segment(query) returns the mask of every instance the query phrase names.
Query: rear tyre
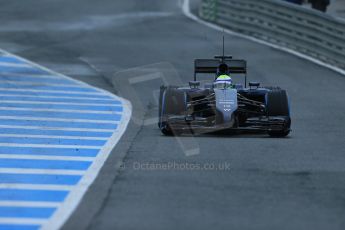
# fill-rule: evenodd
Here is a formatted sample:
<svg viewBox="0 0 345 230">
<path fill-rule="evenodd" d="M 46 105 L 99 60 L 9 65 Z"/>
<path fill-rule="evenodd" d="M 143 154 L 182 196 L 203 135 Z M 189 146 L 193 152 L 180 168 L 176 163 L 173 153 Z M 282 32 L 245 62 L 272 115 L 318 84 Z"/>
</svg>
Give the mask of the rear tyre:
<svg viewBox="0 0 345 230">
<path fill-rule="evenodd" d="M 285 125 L 279 130 L 274 130 L 268 131 L 268 134 L 272 137 L 285 137 L 290 133 L 291 121 L 289 107 L 289 103 L 287 94 L 285 90 L 277 89 L 270 91 L 267 94 L 266 104 L 267 114 L 270 117 L 277 117 L 284 118 L 285 120 Z"/>
<path fill-rule="evenodd" d="M 177 88 L 178 87 L 168 86 L 169 87 L 162 86 L 161 89 L 160 93 L 159 114 L 159 120 L 158 125 L 162 133 L 169 136 L 173 135 L 177 135 L 180 133 L 176 131 L 178 130 L 172 130 L 168 123 L 168 116 L 179 115 L 183 115 L 186 110 L 185 93 L 185 92 Z"/>
</svg>

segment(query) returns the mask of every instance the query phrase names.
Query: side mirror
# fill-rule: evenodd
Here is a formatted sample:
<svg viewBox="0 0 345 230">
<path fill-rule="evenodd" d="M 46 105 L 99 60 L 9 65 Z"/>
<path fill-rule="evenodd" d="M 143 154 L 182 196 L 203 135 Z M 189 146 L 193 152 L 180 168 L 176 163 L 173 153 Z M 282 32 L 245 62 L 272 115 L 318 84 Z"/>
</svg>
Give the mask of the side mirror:
<svg viewBox="0 0 345 230">
<path fill-rule="evenodd" d="M 260 83 L 258 82 L 249 82 L 249 86 L 251 90 L 252 87 L 254 87 L 258 88 L 260 85 Z"/>
<path fill-rule="evenodd" d="M 200 84 L 200 81 L 189 81 L 189 85 L 191 89 L 195 88 L 199 88 Z"/>
</svg>

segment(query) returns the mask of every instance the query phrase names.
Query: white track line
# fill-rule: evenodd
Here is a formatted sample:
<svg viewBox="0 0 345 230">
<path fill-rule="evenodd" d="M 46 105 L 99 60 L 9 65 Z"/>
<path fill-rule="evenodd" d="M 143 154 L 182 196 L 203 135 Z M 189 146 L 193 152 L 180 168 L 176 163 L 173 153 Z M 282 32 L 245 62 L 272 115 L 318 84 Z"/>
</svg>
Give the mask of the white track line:
<svg viewBox="0 0 345 230">
<path fill-rule="evenodd" d="M 11 76 L 17 77 L 21 77 L 25 78 L 26 77 L 39 78 L 56 79 L 61 79 L 61 77 L 60 76 L 48 75 L 39 74 L 29 73 L 30 74 L 22 73 L 5 72 L 2 72 L 0 68 L 0 78 L 1 77 L 13 77 Z"/>
<path fill-rule="evenodd" d="M 74 84 L 66 84 L 60 83 L 62 84 L 56 83 L 43 82 L 31 81 L 18 81 L 4 80 L 0 80 L 0 84 L 3 83 L 7 84 L 22 85 L 42 86 L 50 86 L 63 87 L 70 88 L 68 87 L 75 88 L 89 88 L 85 86 L 81 86 Z"/>
<path fill-rule="evenodd" d="M 41 225 L 47 223 L 48 219 L 24 218 L 0 218 L 0 224 L 7 224 L 24 225 Z"/>
<path fill-rule="evenodd" d="M 28 144 L 10 143 L 0 143 L 0 147 L 12 147 L 31 148 L 49 148 L 66 149 L 64 148 L 71 149 L 101 149 L 102 146 L 90 146 L 72 145 L 59 145 L 41 144 Z"/>
<path fill-rule="evenodd" d="M 0 185 L 0 189 L 21 189 L 38 190 L 57 191 L 70 191 L 74 187 L 76 186 L 70 185 L 72 186 L 62 185 L 58 185 L 40 184 L 11 184 L 1 183 Z"/>
<path fill-rule="evenodd" d="M 0 168 L 0 173 L 13 174 L 37 174 L 56 175 L 80 175 L 80 176 L 85 174 L 85 171 L 79 170 L 66 170 L 60 169 L 62 170 L 54 169 L 30 169 L 12 168 Z"/>
<path fill-rule="evenodd" d="M 192 14 L 190 10 L 190 0 L 184 0 L 182 8 L 183 13 L 189 18 L 201 24 L 209 27 L 218 31 L 223 31 L 231 35 L 246 39 L 257 43 L 271 47 L 278 50 L 284 51 L 291 54 L 314 63 L 332 70 L 343 75 L 345 75 L 345 70 L 332 65 L 326 63 L 314 58 L 291 49 L 278 45 L 274 44 L 246 35 L 232 31 L 233 30 L 226 29 L 220 26 L 205 21 Z"/>
<path fill-rule="evenodd" d="M 60 131 L 64 131 L 89 132 L 107 132 L 107 133 L 111 132 L 111 133 L 115 131 L 112 129 L 102 129 L 84 128 L 73 128 L 55 127 L 51 127 L 33 126 L 24 126 L 6 125 L 0 125 L 0 128 L 13 129 L 26 129 L 31 130 L 29 129 L 40 130 L 49 130 Z"/>
<path fill-rule="evenodd" d="M 7 67 L 14 67 L 21 68 L 25 67 L 23 68 L 27 68 L 36 69 L 31 66 L 27 64 L 21 63 L 17 63 L 5 62 L 1 62 L 0 60 L 0 66 Z"/>
<path fill-rule="evenodd" d="M 51 139 L 61 139 L 78 140 L 108 140 L 108 138 L 106 137 L 93 137 L 75 136 L 65 136 L 47 135 L 36 135 L 18 134 L 0 134 L 0 137 L 5 137 L 22 138 L 34 138 Z"/>
<path fill-rule="evenodd" d="M 0 119 L 7 119 L 18 120 L 22 120 L 41 121 L 49 121 L 64 122 L 68 122 L 72 123 L 76 122 L 89 123 L 97 123 L 104 124 L 102 123 L 109 124 L 116 124 L 120 123 L 117 121 L 113 121 L 109 120 L 110 121 L 104 120 L 98 120 L 80 119 L 72 119 L 56 118 L 38 117 L 17 116 L 1 116 L 0 114 Z"/>
<path fill-rule="evenodd" d="M 130 120 L 132 112 L 132 108 L 130 103 L 126 100 L 122 99 L 124 111 L 123 112 L 122 120 L 116 132 L 112 136 L 107 143 L 102 149 L 95 160 L 79 183 L 79 186 L 76 186 L 69 194 L 61 206 L 54 214 L 50 221 L 43 225 L 41 229 L 43 230 L 60 229 L 64 223 L 75 209 L 80 202 L 83 197 L 79 194 L 84 194 L 88 189 L 91 184 L 95 179 L 99 172 L 102 166 L 108 157 L 111 151 L 118 142 L 125 131 Z M 115 98 L 119 99 L 116 95 L 108 94 Z"/>
<path fill-rule="evenodd" d="M 45 207 L 49 208 L 50 207 L 55 208 L 60 206 L 62 204 L 58 202 L 34 202 L 16 201 L 0 201 L 0 206 L 3 207 Z"/>
<path fill-rule="evenodd" d="M 31 101 L 13 100 L 2 100 L 1 99 L 0 104 L 2 103 L 21 104 L 31 104 L 50 105 L 66 105 L 85 106 L 98 106 L 117 107 L 122 107 L 121 105 L 117 104 L 111 104 L 93 103 L 83 103 L 65 102 L 49 102 Z"/>
<path fill-rule="evenodd" d="M 58 96 L 33 95 L 29 95 L 15 94 L 1 94 L 1 90 L 0 92 L 0 96 L 7 97 L 11 96 L 12 97 L 32 98 L 36 98 L 51 99 L 74 99 L 83 100 L 98 101 L 114 101 L 114 99 L 108 98 L 102 98 L 84 97 L 73 97 L 60 95 Z"/>
<path fill-rule="evenodd" d="M 88 92 L 72 91 L 54 90 L 41 90 L 35 89 L 37 90 L 32 89 L 28 89 L 12 88 L 0 88 L 0 91 L 8 91 L 21 92 L 25 92 L 42 93 L 49 93 L 66 94 L 72 94 L 81 95 L 98 96 L 102 96 L 105 94 L 94 92 Z M 90 98 L 92 98 L 91 96 Z"/>
<path fill-rule="evenodd" d="M 89 110 L 83 110 L 65 109 L 50 109 L 32 108 L 26 108 L 8 107 L 0 107 L 0 112 L 1 110 L 6 111 L 24 111 L 43 112 L 47 112 L 64 113 L 68 113 L 87 114 L 104 114 L 111 115 L 118 114 L 122 114 L 122 112 L 112 111 L 107 111 Z"/>
<path fill-rule="evenodd" d="M 95 160 L 95 157 L 84 157 L 66 156 L 59 156 L 41 155 L 28 155 L 14 154 L 8 153 L 10 154 L 0 154 L 0 159 L 14 159 L 33 160 L 43 160 L 62 161 L 80 161 L 91 162 Z"/>
<path fill-rule="evenodd" d="M 116 130 L 105 145 L 101 150 L 91 165 L 88 169 L 86 173 L 82 178 L 78 185 L 73 188 L 68 195 L 64 201 L 61 205 L 49 220 L 48 222 L 45 222 L 41 229 L 53 230 L 61 228 L 64 223 L 74 211 L 80 202 L 83 196 L 98 174 L 113 148 L 116 146 L 126 129 L 131 117 L 132 111 L 132 107 L 129 101 L 112 94 L 104 90 L 89 86 L 98 90 L 100 94 L 107 95 L 114 100 L 122 102 L 123 109 L 123 113 L 120 121 Z M 55 76 L 60 76 L 61 78 L 70 80 L 82 85 L 86 85 L 88 84 L 70 78 L 64 75 L 57 73 L 39 65 L 14 55 L 13 56 L 38 68 L 40 68 L 50 73 Z M 11 55 L 5 51 L 1 50 L 0 51 L 9 55 Z M 101 100 L 105 100 L 108 98 L 96 98 Z M 95 102 L 90 95 L 90 103 L 91 101 Z M 79 95 L 76 97 L 70 99 L 77 99 Z M 67 160 L 69 158 L 63 157 Z"/>
</svg>

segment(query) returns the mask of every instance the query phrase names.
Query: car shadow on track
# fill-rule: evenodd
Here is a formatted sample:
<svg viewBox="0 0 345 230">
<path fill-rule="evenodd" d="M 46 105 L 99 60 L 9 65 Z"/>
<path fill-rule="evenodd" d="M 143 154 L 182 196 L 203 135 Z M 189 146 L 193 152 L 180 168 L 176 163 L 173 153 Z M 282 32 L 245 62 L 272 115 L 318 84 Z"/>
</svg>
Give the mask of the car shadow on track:
<svg viewBox="0 0 345 230">
<path fill-rule="evenodd" d="M 176 135 L 175 137 L 179 137 L 181 138 L 186 137 L 205 138 L 224 138 L 241 139 L 245 138 L 254 139 L 291 139 L 292 137 L 290 136 L 279 138 L 270 137 L 266 132 L 252 132 L 226 131 L 216 131 L 218 132 L 199 134 L 186 134 Z M 169 137 L 173 137 L 173 136 L 165 136 L 158 131 L 159 133 L 158 135 L 169 138 Z"/>
</svg>

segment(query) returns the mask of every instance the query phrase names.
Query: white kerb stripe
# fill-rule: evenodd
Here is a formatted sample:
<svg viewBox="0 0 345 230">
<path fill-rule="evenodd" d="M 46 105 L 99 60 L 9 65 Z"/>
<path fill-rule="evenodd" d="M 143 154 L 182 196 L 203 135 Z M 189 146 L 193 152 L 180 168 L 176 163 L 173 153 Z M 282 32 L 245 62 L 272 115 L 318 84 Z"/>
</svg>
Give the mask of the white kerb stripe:
<svg viewBox="0 0 345 230">
<path fill-rule="evenodd" d="M 86 106 L 99 106 L 118 107 L 122 107 L 122 105 L 118 104 L 113 104 L 91 103 L 83 103 L 65 102 L 52 102 L 46 101 L 48 102 L 36 101 L 32 101 L 14 100 L 1 100 L 0 103 L 4 103 L 23 104 L 30 104 L 49 105 L 67 105 Z"/>
<path fill-rule="evenodd" d="M 27 64 L 23 63 L 18 63 L 2 62 L 0 60 L 0 68 L 1 66 L 6 67 L 14 67 L 21 68 L 25 67 L 23 68 L 27 68 L 36 69 L 31 66 Z"/>
<path fill-rule="evenodd" d="M 31 95 L 13 94 L 1 94 L 1 92 L 0 91 L 0 96 L 7 97 L 18 97 L 29 98 L 33 98 L 56 99 L 76 99 L 94 101 L 94 102 L 101 101 L 107 101 L 111 102 L 115 101 L 114 99 L 110 98 L 102 98 L 84 97 L 80 97 L 57 95 L 59 96 L 41 95 Z"/>
<path fill-rule="evenodd" d="M 4 80 L 0 80 L 0 83 L 11 84 L 18 86 L 16 85 L 29 85 L 42 87 L 49 86 L 64 87 L 69 88 L 67 87 L 76 88 L 83 88 L 87 89 L 89 87 L 83 86 L 82 86 L 75 84 L 66 84 L 60 83 L 62 84 L 56 83 L 41 82 L 31 81 L 18 81 Z"/>
<path fill-rule="evenodd" d="M 22 189 L 27 190 L 25 189 L 32 190 L 41 190 L 58 191 L 69 191 L 75 186 L 57 185 L 38 184 L 9 184 L 1 183 L 0 185 L 0 189 Z"/>
<path fill-rule="evenodd" d="M 12 168 L 0 168 L 0 173 L 7 174 L 36 174 L 55 175 L 80 175 L 80 176 L 85 174 L 85 171 L 79 170 L 72 170 L 54 169 L 30 169 Z"/>
<path fill-rule="evenodd" d="M 55 161 L 59 160 L 64 161 L 84 161 L 88 162 L 92 163 L 91 162 L 96 159 L 93 157 L 84 157 L 66 156 L 55 156 L 45 155 L 47 156 L 41 155 L 32 155 L 12 154 L 8 153 L 10 154 L 0 154 L 0 159 L 18 159 L 37 160 L 50 160 Z"/>
<path fill-rule="evenodd" d="M 9 78 L 13 76 L 15 77 L 19 77 L 26 78 L 24 77 L 40 78 L 55 79 L 59 79 L 60 81 L 61 77 L 59 76 L 54 75 L 50 75 L 31 73 L 22 73 L 24 72 L 19 73 L 11 72 L 7 72 L 0 69 L 0 72 L 1 76 L 9 77 Z"/>
<path fill-rule="evenodd" d="M 84 132 L 82 131 L 89 132 L 105 132 L 109 133 L 116 132 L 116 130 L 112 129 L 102 129 L 84 128 L 74 128 L 56 127 L 37 126 L 25 126 L 7 125 L 0 125 L 0 128 L 13 129 L 18 129 L 39 130 L 53 130 L 72 131 L 79 131 Z"/>
<path fill-rule="evenodd" d="M 76 186 L 69 194 L 66 198 L 65 201 L 58 210 L 54 213 L 52 218 L 46 224 L 42 226 L 42 230 L 51 230 L 53 225 L 55 229 L 59 229 L 72 213 L 80 202 L 83 196 L 91 184 L 95 179 L 112 150 L 120 140 L 121 137 L 125 131 L 130 120 L 132 112 L 132 107 L 129 101 L 122 99 L 123 107 L 124 109 L 122 117 L 118 127 L 118 132 L 114 133 L 100 152 L 79 183 L 79 186 Z M 116 98 L 116 96 L 113 97 Z"/>
<path fill-rule="evenodd" d="M 100 171 L 105 161 L 109 155 L 111 151 L 118 142 L 125 131 L 131 117 L 132 109 L 130 102 L 124 99 L 110 93 L 104 90 L 94 87 L 90 86 L 90 88 L 93 88 L 102 95 L 108 95 L 109 98 L 99 98 L 99 100 L 112 98 L 112 100 L 121 101 L 124 109 L 122 114 L 121 119 L 118 123 L 118 128 L 109 139 L 98 155 L 94 159 L 91 166 L 86 172 L 86 173 L 78 184 L 78 186 L 74 186 L 62 204 L 48 221 L 43 223 L 42 229 L 59 229 L 72 213 L 80 202 L 83 196 Z M 63 75 L 59 74 L 39 65 L 31 62 L 17 56 L 18 60 L 22 60 L 27 63 L 31 64 L 35 67 L 45 70 L 53 75 L 60 76 L 64 79 L 68 79 L 72 81 L 77 82 L 80 84 L 86 85 L 86 84 Z M 93 95 L 89 95 L 85 94 L 81 95 L 78 91 L 74 95 L 77 97 L 85 97 L 85 99 L 89 98 L 91 100 L 87 103 L 95 102 Z M 58 92 L 54 91 L 55 95 L 59 96 L 58 93 L 66 93 L 62 91 Z M 19 92 L 11 91 L 11 93 L 16 94 L 22 94 Z M 4 54 L 8 52 L 3 51 Z M 50 90 L 45 92 L 51 92 Z M 1 93 L 5 94 L 6 92 Z M 15 55 L 12 56 L 17 57 Z M 62 97 L 65 95 L 61 95 Z"/>
<path fill-rule="evenodd" d="M 112 111 L 106 111 L 88 110 L 82 110 L 64 109 L 49 109 L 31 108 L 26 108 L 8 107 L 0 107 L 0 112 L 1 110 L 8 111 L 26 111 L 45 112 L 58 112 L 56 113 L 63 112 L 70 113 L 95 114 L 108 114 L 112 115 L 117 114 L 122 114 L 122 112 Z"/>
<path fill-rule="evenodd" d="M 60 203 L 58 202 L 35 202 L 17 201 L 0 201 L 0 207 L 42 207 L 45 208 L 43 207 L 51 208 L 49 207 L 55 208 L 60 206 Z"/>
<path fill-rule="evenodd" d="M 119 124 L 119 122 L 117 121 L 98 120 L 80 119 L 72 119 L 56 118 L 38 117 L 33 117 L 15 116 L 1 116 L 0 114 L 0 119 L 4 119 L 19 120 L 24 120 L 43 121 L 57 121 L 75 123 L 73 122 L 89 123 L 93 123 L 110 124 Z"/>
<path fill-rule="evenodd" d="M 100 149 L 103 147 L 101 146 L 89 146 L 71 145 L 58 145 L 40 144 L 28 144 L 10 143 L 0 143 L 0 147 L 15 147 L 32 148 L 57 148 L 66 149 L 64 148 L 71 149 L 69 148 L 76 149 Z"/>
<path fill-rule="evenodd" d="M 25 225 L 41 225 L 47 222 L 49 220 L 47 219 L 43 219 L 25 218 L 0 218 L 0 224 L 8 224 Z"/>
<path fill-rule="evenodd" d="M 28 89 L 10 88 L 0 88 L 0 91 L 6 91 L 23 92 L 29 92 L 46 93 L 50 93 L 65 94 L 69 94 L 84 95 L 88 95 L 93 96 L 91 95 L 103 96 L 104 94 L 105 93 L 97 92 L 87 92 L 71 91 L 53 90 L 38 90 Z M 91 96 L 90 98 L 92 98 Z"/>
<path fill-rule="evenodd" d="M 106 137 L 92 137 L 74 136 L 65 136 L 47 135 L 36 135 L 18 134 L 0 134 L 0 137 L 5 137 L 22 138 L 34 138 L 51 139 L 61 139 L 78 140 L 103 140 L 105 141 L 109 139 Z"/>
</svg>

